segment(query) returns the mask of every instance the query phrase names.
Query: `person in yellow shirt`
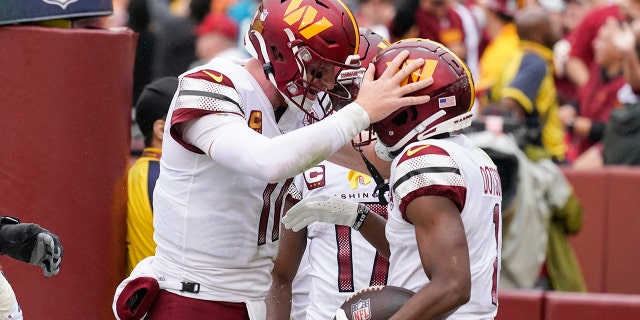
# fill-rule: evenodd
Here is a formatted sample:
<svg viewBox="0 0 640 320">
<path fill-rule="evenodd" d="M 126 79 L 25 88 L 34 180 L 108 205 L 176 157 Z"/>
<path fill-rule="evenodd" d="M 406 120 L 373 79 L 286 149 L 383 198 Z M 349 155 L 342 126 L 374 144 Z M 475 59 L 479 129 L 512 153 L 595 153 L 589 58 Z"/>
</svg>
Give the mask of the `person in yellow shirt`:
<svg viewBox="0 0 640 320">
<path fill-rule="evenodd" d="M 159 163 L 162 153 L 162 143 L 165 120 L 172 98 L 178 87 L 178 77 L 165 77 L 152 82 L 144 88 L 135 106 L 135 120 L 144 138 L 145 147 L 140 157 L 133 164 L 128 173 L 127 230 L 127 260 L 126 272 L 128 276 L 137 263 L 143 259 L 154 254 L 156 246 L 153 237 L 153 192 L 160 169 Z"/>
<path fill-rule="evenodd" d="M 513 20 L 519 6 L 516 0 L 487 0 L 485 6 L 486 21 L 485 30 L 489 40 L 485 48 L 482 52 L 479 61 L 479 79 L 476 85 L 476 91 L 479 98 L 481 105 L 487 103 L 485 95 L 487 91 L 493 84 L 496 78 L 500 73 L 505 62 L 518 48 L 519 44 L 519 38 Z"/>
</svg>

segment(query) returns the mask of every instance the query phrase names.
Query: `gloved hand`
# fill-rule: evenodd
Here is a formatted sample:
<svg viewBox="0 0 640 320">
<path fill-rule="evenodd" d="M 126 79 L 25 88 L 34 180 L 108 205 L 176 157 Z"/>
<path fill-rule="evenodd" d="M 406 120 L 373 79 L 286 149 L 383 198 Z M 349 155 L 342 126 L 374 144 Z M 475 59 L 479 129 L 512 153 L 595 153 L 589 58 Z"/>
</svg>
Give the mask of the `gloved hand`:
<svg viewBox="0 0 640 320">
<path fill-rule="evenodd" d="M 52 233 L 36 224 L 28 223 L 20 223 L 18 224 L 3 224 L 0 228 L 0 250 L 2 254 L 6 254 L 15 259 L 34 265 L 39 266 L 43 269 L 44 275 L 47 278 L 58 274 L 63 253 L 63 248 L 57 235 Z"/>
<path fill-rule="evenodd" d="M 352 227 L 357 231 L 369 212 L 369 209 L 360 203 L 342 199 L 334 196 L 322 195 L 303 199 L 291 208 L 282 219 L 286 228 L 291 229 L 296 232 L 304 228 L 312 222 L 323 222 Z"/>
</svg>

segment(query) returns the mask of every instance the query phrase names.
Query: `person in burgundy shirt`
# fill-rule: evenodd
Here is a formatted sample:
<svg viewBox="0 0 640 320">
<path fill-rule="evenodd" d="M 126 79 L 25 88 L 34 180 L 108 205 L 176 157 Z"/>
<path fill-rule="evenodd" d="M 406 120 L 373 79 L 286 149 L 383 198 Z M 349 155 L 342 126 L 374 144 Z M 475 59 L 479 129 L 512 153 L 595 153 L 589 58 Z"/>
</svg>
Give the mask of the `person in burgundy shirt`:
<svg viewBox="0 0 640 320">
<path fill-rule="evenodd" d="M 617 21 L 607 20 L 593 41 L 594 61 L 590 68 L 589 77 L 586 83 L 577 90 L 577 106 L 563 105 L 559 111 L 561 121 L 565 124 L 570 142 L 570 149 L 568 155 L 569 162 L 573 162 L 583 153 L 602 139 L 605 127 L 608 121 L 611 110 L 620 105 L 617 97 L 619 91 L 626 82 L 623 72 L 622 59 L 622 53 L 609 43 L 609 38 L 617 36 L 606 26 Z"/>
<path fill-rule="evenodd" d="M 569 53 L 569 58 L 566 65 L 567 76 L 579 87 L 586 84 L 589 77 L 590 68 L 593 63 L 594 55 L 594 51 L 592 47 L 592 42 L 596 38 L 598 31 L 608 18 L 612 17 L 620 21 L 628 21 L 640 16 L 640 0 L 620 0 L 611 4 L 594 8 L 584 16 L 581 22 L 576 28 L 570 38 L 571 49 Z"/>
</svg>

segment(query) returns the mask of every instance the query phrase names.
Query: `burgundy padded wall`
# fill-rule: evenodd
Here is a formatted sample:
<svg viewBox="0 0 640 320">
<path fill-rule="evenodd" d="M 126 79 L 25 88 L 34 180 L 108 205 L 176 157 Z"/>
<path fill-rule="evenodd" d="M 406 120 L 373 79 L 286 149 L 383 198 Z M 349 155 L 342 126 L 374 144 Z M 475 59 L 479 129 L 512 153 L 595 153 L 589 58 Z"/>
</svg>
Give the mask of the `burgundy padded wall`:
<svg viewBox="0 0 640 320">
<path fill-rule="evenodd" d="M 498 313 L 495 320 L 536 320 L 543 319 L 544 307 L 544 291 L 540 290 L 510 289 L 499 290 L 498 294 L 499 304 Z"/>
<path fill-rule="evenodd" d="M 604 293 L 584 293 L 562 292 L 554 292 L 550 291 L 545 294 L 545 316 L 540 319 L 551 320 L 621 320 L 640 319 L 640 295 Z"/>
<path fill-rule="evenodd" d="M 605 244 L 608 207 L 608 172 L 604 170 L 584 171 L 579 171 L 563 168 L 564 172 L 574 189 L 575 193 L 583 208 L 583 223 L 582 228 L 578 234 L 570 236 L 569 240 L 573 248 L 580 265 L 589 292 L 605 292 L 605 263 L 606 249 Z"/>
<path fill-rule="evenodd" d="M 0 261 L 22 307 L 25 319 L 113 319 L 110 306 L 115 288 L 123 277 L 124 271 L 127 157 L 129 153 L 132 79 L 136 34 L 128 30 L 116 31 L 89 29 L 62 29 L 26 26 L 0 27 L 0 215 L 14 215 L 26 222 L 35 222 L 60 235 L 65 251 L 60 275 L 45 280 L 40 269 L 4 256 Z"/>
<path fill-rule="evenodd" d="M 606 264 L 605 274 L 606 284 L 606 292 L 634 294 L 640 294 L 640 169 L 636 167 L 610 167 L 608 223 L 607 223 L 605 260 Z"/>
</svg>

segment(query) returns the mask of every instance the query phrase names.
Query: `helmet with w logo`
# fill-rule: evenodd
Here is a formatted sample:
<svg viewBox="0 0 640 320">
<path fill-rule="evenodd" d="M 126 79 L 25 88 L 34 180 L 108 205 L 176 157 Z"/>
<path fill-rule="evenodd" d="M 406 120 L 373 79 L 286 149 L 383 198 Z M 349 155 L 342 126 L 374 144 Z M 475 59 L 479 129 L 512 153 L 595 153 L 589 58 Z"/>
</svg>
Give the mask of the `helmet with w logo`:
<svg viewBox="0 0 640 320">
<path fill-rule="evenodd" d="M 264 0 L 256 12 L 244 41 L 248 51 L 263 64 L 265 74 L 287 101 L 289 105 L 294 105 L 309 113 L 316 94 L 323 91 L 330 95 L 337 95 L 328 91 L 334 87 L 337 74 L 344 68 L 358 68 L 360 64 L 358 55 L 359 39 L 359 30 L 353 14 L 341 0 Z M 317 81 L 331 76 L 331 81 Z M 339 98 L 350 99 L 349 95 Z"/>
<path fill-rule="evenodd" d="M 405 63 L 421 58 L 425 59 L 425 64 L 406 79 L 404 84 L 432 77 L 435 82 L 430 86 L 411 95 L 428 95 L 432 98 L 426 104 L 407 106 L 399 109 L 384 119 L 372 125 L 377 138 L 376 147 L 377 154 L 382 158 L 391 159 L 401 152 L 405 146 L 413 142 L 426 139 L 439 134 L 457 131 L 470 125 L 472 120 L 471 110 L 475 96 L 474 83 L 470 72 L 462 60 L 442 44 L 426 39 L 405 39 L 394 43 L 378 54 L 372 62 L 376 68 L 376 78 L 380 76 L 394 57 L 403 50 L 408 50 L 410 54 Z"/>
</svg>

